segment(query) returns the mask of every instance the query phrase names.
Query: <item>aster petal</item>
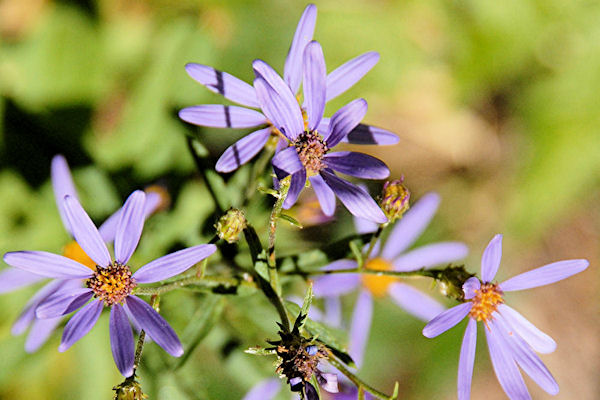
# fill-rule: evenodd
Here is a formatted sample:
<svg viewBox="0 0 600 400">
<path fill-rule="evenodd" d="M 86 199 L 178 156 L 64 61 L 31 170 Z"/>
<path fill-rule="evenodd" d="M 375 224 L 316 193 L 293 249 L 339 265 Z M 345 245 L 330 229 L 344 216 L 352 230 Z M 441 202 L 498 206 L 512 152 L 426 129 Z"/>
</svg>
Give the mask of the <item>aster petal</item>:
<svg viewBox="0 0 600 400">
<path fill-rule="evenodd" d="M 103 308 L 103 301 L 99 300 L 96 300 L 91 302 L 79 310 L 67 323 L 64 329 L 60 345 L 58 349 L 60 353 L 65 351 L 90 331 L 99 318 Z"/>
<path fill-rule="evenodd" d="M 406 212 L 401 220 L 397 222 L 390 234 L 382 251 L 381 257 L 388 260 L 394 259 L 412 245 L 429 224 L 438 208 L 440 202 L 440 198 L 438 194 L 433 192 L 425 195 L 418 201 Z"/>
<path fill-rule="evenodd" d="M 200 105 L 185 108 L 179 111 L 179 116 L 182 120 L 195 125 L 219 128 L 250 128 L 268 123 L 265 117 L 262 113 L 254 110 L 236 106 L 210 104 L 208 105 Z"/>
<path fill-rule="evenodd" d="M 411 271 L 422 268 L 428 268 L 437 265 L 450 263 L 464 258 L 468 253 L 468 249 L 465 244 L 458 242 L 440 242 L 420 247 L 401 255 L 393 260 L 394 270 L 399 271 Z"/>
<path fill-rule="evenodd" d="M 355 289 L 360 284 L 360 276 L 354 273 L 350 274 L 334 274 L 321 276 L 314 280 L 313 291 L 315 297 L 323 297 L 338 296 L 349 292 Z M 352 269 L 357 268 L 356 260 L 342 259 L 333 262 L 323 267 L 322 270 L 329 270 Z"/>
<path fill-rule="evenodd" d="M 77 199 L 66 195 L 64 202 L 64 207 L 66 215 L 71 227 L 74 238 L 88 256 L 101 267 L 105 267 L 111 264 L 111 258 L 107 248 L 95 225 L 82 207 Z"/>
<path fill-rule="evenodd" d="M 328 136 L 323 136 L 329 148 L 332 148 L 336 145 L 343 139 L 356 127 L 366 114 L 368 106 L 366 101 L 363 99 L 356 99 L 338 110 L 330 119 L 329 132 Z"/>
<path fill-rule="evenodd" d="M 367 52 L 348 61 L 327 75 L 326 85 L 327 89 L 327 102 L 346 91 L 359 81 L 364 75 L 370 71 L 379 60 L 379 54 L 376 52 Z"/>
<path fill-rule="evenodd" d="M 193 63 L 187 63 L 185 68 L 188 75 L 211 91 L 220 94 L 224 97 L 229 100 L 248 107 L 258 108 L 259 106 L 254 89 L 251 85 L 225 72 L 217 70 L 209 66 Z"/>
<path fill-rule="evenodd" d="M 298 103 L 285 84 L 279 91 L 271 86 L 267 80 L 261 76 L 255 79 L 254 85 L 262 110 L 275 127 L 289 139 L 294 141 L 300 133 L 304 131 L 303 118 Z"/>
<path fill-rule="evenodd" d="M 293 174 L 305 168 L 304 167 L 298 156 L 296 149 L 293 145 L 282 150 L 275 154 L 272 160 L 272 163 L 275 167 L 289 175 Z"/>
<path fill-rule="evenodd" d="M 16 268 L 8 268 L 0 272 L 0 294 L 14 291 L 23 287 L 31 285 L 40 281 L 44 279 L 44 277 L 39 275 Z"/>
<path fill-rule="evenodd" d="M 330 393 L 339 393 L 338 383 L 338 379 L 337 374 L 333 373 L 317 373 L 317 379 L 322 389 Z"/>
<path fill-rule="evenodd" d="M 215 168 L 219 172 L 225 173 L 234 171 L 242 165 L 246 163 L 261 151 L 271 135 L 271 127 L 252 132 L 251 134 L 245 136 L 226 149 L 217 162 Z"/>
<path fill-rule="evenodd" d="M 3 258 L 6 263 L 16 268 L 45 277 L 61 279 L 68 278 L 66 279 L 89 278 L 93 274 L 92 270 L 75 261 L 65 257 L 47 252 L 37 251 L 19 251 L 6 253 Z"/>
<path fill-rule="evenodd" d="M 279 380 L 275 378 L 271 378 L 263 381 L 256 385 L 246 394 L 242 400 L 272 400 L 279 392 L 281 388 L 281 384 Z"/>
<path fill-rule="evenodd" d="M 444 312 L 446 308 L 429 296 L 419 290 L 401 282 L 394 282 L 388 289 L 390 295 L 395 302 L 402 308 L 416 317 L 426 322 L 428 322 L 441 313 Z"/>
<path fill-rule="evenodd" d="M 470 395 L 475 355 L 477 335 L 477 325 L 475 319 L 469 319 L 462 343 L 459 361 L 458 376 L 458 400 L 470 400 Z"/>
<path fill-rule="evenodd" d="M 365 350 L 368 340 L 372 317 L 373 309 L 373 300 L 371 294 L 365 290 L 361 290 L 355 305 L 350 330 L 350 337 L 348 349 L 351 357 L 359 369 L 362 364 Z"/>
<path fill-rule="evenodd" d="M 325 314 L 324 320 L 331 326 L 342 328 L 342 305 L 339 297 L 335 296 L 329 296 L 324 298 Z"/>
<path fill-rule="evenodd" d="M 512 399 L 531 399 L 525 384 L 516 364 L 512 356 L 512 349 L 507 345 L 495 328 L 484 329 L 486 337 L 490 356 L 495 373 L 499 382 L 507 396 Z"/>
<path fill-rule="evenodd" d="M 11 333 L 14 335 L 19 335 L 23 333 L 35 318 L 35 310 L 38 305 L 41 302 L 49 296 L 56 292 L 60 287 L 63 281 L 54 280 L 45 285 L 32 296 L 23 309 L 21 313 L 14 323 L 11 329 Z"/>
<path fill-rule="evenodd" d="M 353 219 L 356 232 L 360 234 L 369 233 L 375 232 L 378 228 L 378 224 L 372 222 L 372 221 L 362 218 L 354 217 Z"/>
<path fill-rule="evenodd" d="M 170 326 L 161 315 L 156 312 L 151 306 L 135 296 L 130 295 L 125 300 L 124 305 L 140 326 L 156 343 L 168 353 L 175 357 L 180 357 L 183 353 L 183 348 L 176 334 Z"/>
<path fill-rule="evenodd" d="M 308 126 L 311 131 L 317 128 L 323 116 L 326 101 L 325 96 L 326 88 L 325 84 L 326 78 L 326 68 L 322 48 L 318 42 L 312 41 L 306 47 L 304 51 L 303 68 L 303 74 L 304 108 L 306 109 L 308 117 Z"/>
<path fill-rule="evenodd" d="M 42 319 L 35 319 L 32 324 L 29 334 L 25 342 L 25 351 L 28 353 L 32 353 L 36 351 L 46 342 L 57 327 L 61 322 L 63 318 L 59 316 L 58 318 Z"/>
<path fill-rule="evenodd" d="M 323 178 L 319 175 L 316 175 L 308 178 L 314 190 L 320 205 L 322 212 L 327 216 L 331 216 L 335 213 L 336 203 L 335 195 L 331 188 L 324 182 Z"/>
<path fill-rule="evenodd" d="M 80 287 L 67 290 L 61 290 L 49 296 L 45 299 L 36 307 L 35 312 L 36 317 L 40 319 L 54 318 L 59 317 L 73 311 L 72 303 L 76 302 L 78 306 L 85 304 L 93 295 L 92 290 L 89 288 Z"/>
<path fill-rule="evenodd" d="M 536 351 L 543 354 L 553 352 L 556 348 L 556 342 L 549 336 L 540 330 L 515 310 L 505 304 L 500 304 L 498 307 L 498 311 L 504 319 L 507 325 L 511 328 L 522 338 Z"/>
<path fill-rule="evenodd" d="M 569 277 L 583 271 L 589 266 L 589 262 L 584 259 L 575 259 L 573 260 L 566 260 L 552 263 L 518 275 L 511 278 L 503 282 L 499 286 L 502 291 L 514 291 L 532 288 L 554 283 Z"/>
<path fill-rule="evenodd" d="M 129 196 L 124 205 L 120 214 L 119 221 L 117 228 L 115 239 L 115 258 L 118 263 L 122 265 L 126 265 L 135 250 L 139 242 L 143 229 L 145 218 L 144 212 L 145 208 L 145 196 L 144 192 L 140 190 L 136 190 Z"/>
<path fill-rule="evenodd" d="M 466 280 L 462 287 L 464 295 L 464 298 L 468 300 L 473 298 L 476 294 L 475 291 L 480 289 L 481 285 L 480 280 L 476 277 L 470 277 L 470 278 Z"/>
<path fill-rule="evenodd" d="M 322 170 L 320 173 L 326 183 L 333 191 L 344 205 L 353 215 L 379 223 L 387 222 L 387 219 L 380 207 L 377 204 L 368 194 L 365 190 L 357 186 L 338 177 L 327 170 Z"/>
<path fill-rule="evenodd" d="M 63 225 L 68 232 L 71 233 L 71 229 L 64 210 L 63 207 L 63 198 L 68 195 L 77 198 L 77 192 L 75 188 L 68 164 L 65 158 L 61 155 L 57 155 L 53 157 L 51 164 L 51 180 L 56 203 Z"/>
<path fill-rule="evenodd" d="M 501 234 L 497 234 L 490 242 L 484 251 L 481 262 L 481 276 L 483 282 L 491 282 L 494 278 L 496 274 L 499 267 L 502 255 L 502 240 L 503 236 Z"/>
<path fill-rule="evenodd" d="M 322 160 L 327 166 L 334 170 L 344 174 L 360 178 L 371 179 L 384 179 L 388 177 L 390 173 L 389 169 L 384 162 L 372 156 L 361 153 L 344 151 L 326 154 Z"/>
<path fill-rule="evenodd" d="M 285 201 L 284 199 L 283 209 L 288 209 L 292 207 L 296 202 L 301 192 L 304 188 L 306 183 L 306 172 L 304 168 L 291 175 L 290 181 L 290 185 Z"/>
<path fill-rule="evenodd" d="M 540 359 L 535 353 L 519 335 L 515 335 L 505 323 L 503 318 L 496 313 L 492 328 L 498 330 L 507 347 L 509 347 L 515 360 L 523 370 L 527 374 L 544 390 L 551 395 L 556 395 L 559 391 L 559 386 L 550 372 Z"/>
<path fill-rule="evenodd" d="M 466 302 L 453 307 L 441 313 L 431 320 L 423 329 L 423 335 L 429 338 L 432 338 L 437 336 L 453 327 L 466 317 L 472 306 L 472 302 Z"/>
<path fill-rule="evenodd" d="M 347 142 L 351 144 L 368 145 L 393 145 L 399 142 L 399 138 L 396 134 L 381 128 L 363 124 L 359 124 L 354 128 L 348 134 L 341 142 Z"/>
<path fill-rule="evenodd" d="M 109 326 L 111 347 L 113 358 L 120 372 L 124 377 L 128 377 L 133 374 L 134 358 L 134 340 L 131 328 L 126 314 L 122 306 L 116 304 L 111 307 Z"/>
<path fill-rule="evenodd" d="M 179 274 L 190 268 L 190 267 L 213 254 L 216 250 L 215 244 L 204 244 L 180 250 L 157 259 L 145 265 L 135 272 L 132 277 L 139 283 L 152 283 L 167 279 L 171 277 Z"/>
<path fill-rule="evenodd" d="M 316 23 L 317 9 L 314 4 L 309 4 L 305 9 L 299 21 L 285 62 L 284 67 L 284 77 L 285 81 L 293 93 L 296 93 L 299 89 L 302 77 L 302 68 L 304 51 L 307 45 L 312 39 Z"/>
</svg>

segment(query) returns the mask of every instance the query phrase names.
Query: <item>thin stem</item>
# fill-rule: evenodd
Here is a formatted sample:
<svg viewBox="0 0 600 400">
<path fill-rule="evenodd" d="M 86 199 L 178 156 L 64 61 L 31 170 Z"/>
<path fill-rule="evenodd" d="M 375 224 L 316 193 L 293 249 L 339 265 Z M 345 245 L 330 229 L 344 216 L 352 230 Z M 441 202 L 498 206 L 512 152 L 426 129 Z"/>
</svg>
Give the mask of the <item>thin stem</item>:
<svg viewBox="0 0 600 400">
<path fill-rule="evenodd" d="M 372 269 L 350 268 L 345 269 L 329 270 L 316 270 L 309 273 L 302 271 L 291 271 L 282 273 L 286 275 L 312 275 L 310 276 L 320 275 L 341 274 L 354 273 L 374 275 L 384 275 L 398 277 L 416 277 L 414 276 L 430 277 L 436 279 L 441 270 L 427 269 L 423 268 L 413 271 L 400 271 L 386 270 Z"/>
<path fill-rule="evenodd" d="M 278 296 L 281 296 L 281 289 L 279 284 L 278 273 L 276 263 L 275 250 L 275 246 L 277 223 L 283 207 L 283 204 L 287 196 L 289 190 L 291 178 L 287 178 L 280 181 L 280 188 L 278 196 L 271 213 L 269 221 L 269 235 L 268 258 L 269 277 L 270 283 Z"/>
<path fill-rule="evenodd" d="M 194 275 L 184 277 L 169 283 L 154 287 L 136 287 L 133 293 L 141 295 L 158 295 L 178 289 L 185 288 L 191 285 L 203 287 L 210 289 L 220 286 L 231 287 L 238 287 L 242 286 L 252 288 L 257 288 L 255 283 L 242 280 L 236 278 L 232 278 L 220 276 L 207 276 L 199 277 L 194 274 Z"/>
<path fill-rule="evenodd" d="M 346 368 L 344 364 L 340 361 L 329 351 L 329 355 L 328 362 L 331 364 L 342 373 L 359 388 L 364 388 L 374 396 L 380 399 L 385 400 L 389 400 L 392 396 L 387 395 L 379 391 L 366 383 Z"/>
<path fill-rule="evenodd" d="M 369 246 L 364 256 L 363 258 L 362 256 L 361 264 L 359 265 L 360 269 L 364 269 L 366 265 L 366 262 L 369 258 L 373 250 L 375 245 L 384 229 L 387 225 L 387 224 L 388 223 L 379 225 L 377 230 L 373 236 L 372 236 L 370 241 Z"/>
</svg>

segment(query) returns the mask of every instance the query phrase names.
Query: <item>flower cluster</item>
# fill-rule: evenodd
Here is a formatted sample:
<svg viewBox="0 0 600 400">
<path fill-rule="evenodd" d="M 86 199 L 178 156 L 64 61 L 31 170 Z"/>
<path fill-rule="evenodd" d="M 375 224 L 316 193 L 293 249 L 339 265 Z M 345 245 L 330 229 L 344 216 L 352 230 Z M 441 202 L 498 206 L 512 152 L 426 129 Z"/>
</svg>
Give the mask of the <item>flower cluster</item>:
<svg viewBox="0 0 600 400">
<path fill-rule="evenodd" d="M 259 188 L 276 199 L 266 198 L 260 206 L 250 202 L 248 193 L 238 202 L 218 194 L 232 195 L 223 179 L 215 190 L 215 172 L 198 165 L 215 205 L 214 213 L 200 225 L 213 228 L 211 242 L 182 249 L 135 267 L 143 255 L 133 258 L 147 218 L 166 207 L 168 201 L 159 189 L 134 190 L 121 207 L 98 228 L 81 205 L 65 158 L 57 155 L 51 164 L 51 179 L 58 210 L 64 226 L 72 239 L 60 255 L 43 251 L 11 251 L 2 258 L 10 267 L 0 273 L 0 294 L 51 279 L 30 300 L 12 328 L 15 335 L 31 329 L 24 348 L 30 353 L 42 346 L 68 314 L 74 313 L 65 324 L 58 350 L 63 353 L 90 332 L 106 308 L 109 315 L 110 346 L 114 362 L 125 380 L 114 388 L 116 399 L 141 399 L 146 397 L 136 375 L 146 335 L 174 358 L 195 347 L 201 338 L 185 349 L 175 331 L 159 312 L 158 296 L 182 288 L 212 296 L 260 293 L 278 313 L 278 340 L 267 340 L 271 348 L 254 347 L 246 352 L 278 357 L 273 370 L 297 397 L 308 400 L 319 400 L 321 388 L 333 399 L 365 398 L 396 399 L 399 394 L 385 395 L 356 376 L 364 362 L 375 302 L 387 296 L 402 309 L 425 324 L 422 334 L 433 339 L 468 317 L 458 365 L 458 399 L 469 399 L 475 356 L 477 322 L 482 322 L 494 371 L 509 399 L 530 399 L 519 368 L 549 394 L 558 394 L 558 384 L 536 353 L 551 353 L 557 343 L 505 303 L 505 293 L 551 284 L 581 272 L 590 264 L 584 259 L 555 262 L 498 283 L 494 282 L 502 254 L 502 235 L 495 236 L 482 254 L 480 279 L 458 263 L 469 255 L 465 242 L 441 241 L 422 245 L 420 237 L 432 220 L 442 200 L 435 191 L 414 197 L 402 178 L 385 182 L 377 202 L 366 187 L 338 175 L 371 180 L 386 180 L 391 172 L 384 162 L 370 155 L 336 148 L 342 143 L 380 145 L 397 144 L 396 134 L 362 123 L 367 111 L 367 100 L 358 97 L 326 118 L 325 105 L 357 83 L 380 60 L 377 52 L 364 53 L 328 73 L 323 48 L 313 37 L 316 20 L 316 6 L 311 4 L 303 11 L 291 44 L 282 75 L 261 59 L 248 66 L 254 75 L 252 85 L 209 66 L 192 63 L 185 66 L 189 75 L 210 90 L 239 105 L 202 104 L 180 110 L 180 119 L 203 127 L 256 129 L 226 149 L 215 164 L 216 172 L 232 173 L 262 152 L 272 165 L 256 162 L 252 179 L 273 180 L 273 188 Z M 303 257 L 303 249 L 289 257 L 277 258 L 277 223 L 281 218 L 297 226 L 301 223 L 281 210 L 301 205 L 300 193 L 307 187 L 313 188 L 322 216 L 314 221 L 332 221 L 338 199 L 354 217 L 355 230 L 329 248 L 323 245 L 315 257 Z M 449 308 L 406 278 L 433 279 L 447 296 L 461 303 Z M 273 398 L 281 388 L 282 382 L 270 379 L 259 384 L 246 395 L 245 400 Z M 298 301 L 287 291 L 294 277 L 309 285 L 303 301 Z M 202 337 L 214 324 L 206 306 L 207 315 L 197 337 Z M 255 215 L 265 214 L 265 203 L 271 207 L 267 224 L 254 223 Z M 351 320 L 346 320 L 343 306 L 355 299 Z M 349 331 L 346 341 L 337 339 L 335 330 Z M 219 250 L 222 256 L 218 263 L 207 259 Z M 260 234 L 268 238 L 268 247 L 261 242 Z M 187 243 L 204 243 L 193 236 Z M 237 180 L 247 182 L 247 174 Z M 185 273 L 198 263 L 193 273 Z M 290 315 L 298 315 L 292 325 Z M 247 188 L 257 188 L 254 181 Z"/>
</svg>

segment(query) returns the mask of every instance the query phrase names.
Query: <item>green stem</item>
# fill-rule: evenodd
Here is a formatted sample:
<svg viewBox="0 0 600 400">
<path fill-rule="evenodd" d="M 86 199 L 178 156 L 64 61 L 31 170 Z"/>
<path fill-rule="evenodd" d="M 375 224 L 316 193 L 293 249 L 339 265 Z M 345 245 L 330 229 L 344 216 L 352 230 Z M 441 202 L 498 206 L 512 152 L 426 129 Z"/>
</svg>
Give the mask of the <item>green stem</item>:
<svg viewBox="0 0 600 400">
<path fill-rule="evenodd" d="M 269 277 L 270 283 L 278 296 L 281 296 L 281 288 L 279 283 L 278 274 L 276 263 L 275 250 L 275 245 L 277 225 L 278 220 L 290 187 L 290 178 L 287 178 L 280 181 L 280 189 L 277 198 L 270 215 L 269 224 L 269 233 L 268 256 L 267 263 L 268 261 Z"/>
<path fill-rule="evenodd" d="M 194 275 L 181 278 L 169 283 L 154 287 L 138 287 L 134 289 L 134 293 L 140 295 L 158 295 L 178 289 L 185 288 L 192 285 L 202 287 L 209 289 L 221 286 L 230 287 L 242 287 L 256 288 L 256 284 L 235 278 L 216 276 L 209 276 L 199 277 L 194 274 Z"/>
<path fill-rule="evenodd" d="M 355 273 L 373 275 L 384 275 L 398 277 L 417 277 L 415 276 L 428 277 L 437 279 L 442 270 L 436 269 L 427 269 L 423 268 L 413 271 L 404 271 L 382 270 L 375 269 L 347 268 L 348 269 L 328 270 L 317 270 L 309 272 L 301 271 L 291 271 L 282 273 L 286 275 L 311 275 L 309 276 L 321 275 L 340 274 Z"/>
<path fill-rule="evenodd" d="M 392 396 L 387 395 L 379 391 L 366 383 L 346 368 L 344 364 L 340 361 L 331 353 L 329 355 L 328 362 L 331 364 L 342 373 L 359 388 L 364 388 L 374 396 L 380 399 L 384 400 L 388 400 L 392 398 Z"/>
<path fill-rule="evenodd" d="M 372 254 L 373 249 L 379 238 L 384 229 L 387 225 L 387 224 L 388 223 L 379 225 L 377 230 L 373 236 L 372 236 L 370 241 L 369 246 L 364 256 L 361 260 L 361 264 L 359 266 L 360 269 L 364 269 L 366 265 L 366 261 L 369 259 L 371 252 Z"/>
</svg>

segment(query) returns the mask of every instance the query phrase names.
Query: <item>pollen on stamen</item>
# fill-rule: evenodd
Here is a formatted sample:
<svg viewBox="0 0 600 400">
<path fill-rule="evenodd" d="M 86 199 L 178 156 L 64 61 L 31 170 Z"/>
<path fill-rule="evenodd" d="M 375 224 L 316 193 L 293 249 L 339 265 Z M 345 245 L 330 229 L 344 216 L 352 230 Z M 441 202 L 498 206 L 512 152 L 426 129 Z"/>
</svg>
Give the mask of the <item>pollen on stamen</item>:
<svg viewBox="0 0 600 400">
<path fill-rule="evenodd" d="M 322 161 L 323 157 L 330 150 L 320 134 L 315 131 L 310 131 L 308 132 L 304 132 L 298 136 L 294 144 L 300 160 L 306 170 L 308 175 L 310 176 L 318 174 L 325 166 Z"/>
<path fill-rule="evenodd" d="M 498 286 L 498 285 L 490 283 L 482 283 L 480 289 L 475 291 L 475 296 L 470 300 L 473 304 L 469 314 L 470 317 L 478 321 L 482 321 L 485 323 L 493 319 L 492 313 L 496 311 L 499 305 L 504 303 L 503 297 L 503 293 Z"/>
<path fill-rule="evenodd" d="M 105 268 L 98 268 L 92 277 L 87 280 L 86 284 L 93 292 L 96 298 L 104 301 L 105 306 L 109 307 L 117 303 L 121 303 L 132 291 L 137 285 L 131 274 L 130 268 L 126 265 L 121 265 L 116 262 Z"/>
</svg>

